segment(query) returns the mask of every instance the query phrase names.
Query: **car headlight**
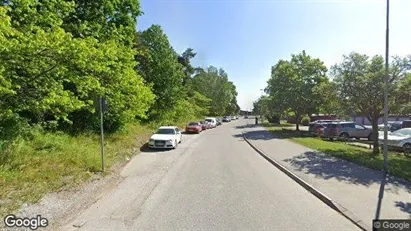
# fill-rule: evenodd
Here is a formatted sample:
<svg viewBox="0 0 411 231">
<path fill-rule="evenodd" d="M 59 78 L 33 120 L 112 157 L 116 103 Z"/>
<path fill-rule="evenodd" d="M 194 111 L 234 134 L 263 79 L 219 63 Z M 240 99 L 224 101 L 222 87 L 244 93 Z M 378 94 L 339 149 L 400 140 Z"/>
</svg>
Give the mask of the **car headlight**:
<svg viewBox="0 0 411 231">
<path fill-rule="evenodd" d="M 167 142 L 171 142 L 170 143 L 174 141 L 172 139 L 168 139 L 170 140 L 167 140 Z"/>
<path fill-rule="evenodd" d="M 153 141 L 155 140 L 150 138 L 149 141 L 150 143 L 155 142 Z"/>
</svg>

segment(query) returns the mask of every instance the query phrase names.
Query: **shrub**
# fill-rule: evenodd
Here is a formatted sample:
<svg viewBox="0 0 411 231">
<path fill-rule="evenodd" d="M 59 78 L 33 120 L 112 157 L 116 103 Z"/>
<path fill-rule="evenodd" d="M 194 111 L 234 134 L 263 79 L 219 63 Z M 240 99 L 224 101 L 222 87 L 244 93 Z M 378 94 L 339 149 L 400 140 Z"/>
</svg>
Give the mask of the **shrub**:
<svg viewBox="0 0 411 231">
<path fill-rule="evenodd" d="M 307 117 L 303 117 L 301 121 L 301 124 L 305 126 L 308 126 L 310 122 L 310 117 L 306 116 Z"/>
</svg>

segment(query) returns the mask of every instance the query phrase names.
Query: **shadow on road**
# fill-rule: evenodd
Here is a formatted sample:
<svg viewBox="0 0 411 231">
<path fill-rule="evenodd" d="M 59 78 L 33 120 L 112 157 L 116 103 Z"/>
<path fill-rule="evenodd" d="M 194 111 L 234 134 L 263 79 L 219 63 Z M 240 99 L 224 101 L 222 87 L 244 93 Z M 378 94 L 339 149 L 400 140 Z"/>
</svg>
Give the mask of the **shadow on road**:
<svg viewBox="0 0 411 231">
<path fill-rule="evenodd" d="M 140 147 L 140 152 L 148 153 L 159 152 L 165 152 L 173 149 L 153 149 L 149 148 L 148 143 L 145 143 L 144 145 Z"/>
<path fill-rule="evenodd" d="M 240 125 L 234 127 L 237 129 L 243 129 L 252 127 L 256 126 L 253 124 L 248 124 L 244 125 Z"/>
<path fill-rule="evenodd" d="M 410 215 L 410 220 L 411 218 L 411 203 L 409 202 L 404 203 L 406 202 L 404 202 L 396 201 L 395 204 L 396 207 L 400 208 L 400 210 L 406 213 L 409 213 Z"/>
<path fill-rule="evenodd" d="M 182 134 L 187 135 L 196 135 L 199 133 L 189 132 L 183 131 Z"/>
<path fill-rule="evenodd" d="M 343 181 L 347 183 L 359 185 L 369 186 L 374 183 L 381 183 L 382 172 L 374 170 L 370 171 L 370 169 L 356 165 L 347 161 L 335 158 L 332 157 L 319 152 L 306 152 L 301 155 L 291 158 L 283 160 L 289 163 L 296 168 L 296 170 L 305 174 L 312 174 L 320 178 L 327 179 L 336 179 L 339 181 Z M 403 189 L 411 193 L 411 183 L 397 178 L 390 177 L 388 181 L 390 185 L 386 187 L 386 191 L 389 191 L 397 194 L 399 189 Z M 364 156 L 364 160 L 374 158 L 370 156 Z M 370 155 L 370 154 L 364 151 L 364 155 Z M 327 150 L 330 152 L 337 150 Z"/>
<path fill-rule="evenodd" d="M 285 130 L 274 130 L 268 131 L 262 128 L 260 129 L 261 130 L 244 132 L 244 134 L 248 140 L 262 140 L 283 139 L 298 138 L 309 137 L 313 137 L 306 131 L 296 131 L 284 129 Z"/>
</svg>

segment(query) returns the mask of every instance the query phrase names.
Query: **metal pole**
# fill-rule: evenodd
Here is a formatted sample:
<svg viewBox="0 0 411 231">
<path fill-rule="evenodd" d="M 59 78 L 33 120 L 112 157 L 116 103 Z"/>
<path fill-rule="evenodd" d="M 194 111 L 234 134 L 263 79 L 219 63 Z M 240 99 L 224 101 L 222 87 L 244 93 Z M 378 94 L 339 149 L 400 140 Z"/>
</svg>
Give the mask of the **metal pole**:
<svg viewBox="0 0 411 231">
<path fill-rule="evenodd" d="M 104 135 L 103 118 L 103 99 L 104 98 L 100 97 L 100 118 L 101 134 L 101 158 L 102 170 L 104 173 Z"/>
<path fill-rule="evenodd" d="M 386 0 L 386 30 L 385 65 L 384 98 L 384 134 L 383 155 L 384 159 L 383 172 L 383 177 L 379 192 L 377 208 L 376 215 L 375 219 L 378 220 L 380 216 L 380 213 L 383 196 L 388 173 L 388 148 L 387 144 L 388 134 L 388 101 L 389 79 L 389 0 Z"/>
</svg>

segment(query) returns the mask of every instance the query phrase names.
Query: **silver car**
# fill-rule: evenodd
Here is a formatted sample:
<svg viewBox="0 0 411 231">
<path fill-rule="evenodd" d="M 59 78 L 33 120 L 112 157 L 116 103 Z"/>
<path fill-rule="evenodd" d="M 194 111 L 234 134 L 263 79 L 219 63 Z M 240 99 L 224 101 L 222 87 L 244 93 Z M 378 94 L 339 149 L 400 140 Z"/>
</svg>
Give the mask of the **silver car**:
<svg viewBox="0 0 411 231">
<path fill-rule="evenodd" d="M 397 149 L 402 149 L 405 153 L 410 153 L 411 149 L 411 128 L 404 128 L 393 132 L 388 133 L 388 137 L 387 142 L 389 147 Z M 379 144 L 383 146 L 384 141 L 384 137 L 383 134 L 380 134 L 379 139 Z"/>
<path fill-rule="evenodd" d="M 320 135 L 324 138 L 334 139 L 335 138 L 342 138 L 346 139 L 351 138 L 356 138 L 358 139 L 363 138 L 367 138 L 368 140 L 372 140 L 372 129 L 367 128 L 361 125 L 358 125 L 353 122 L 332 122 L 334 123 L 330 123 L 326 124 L 322 135 Z"/>
</svg>

